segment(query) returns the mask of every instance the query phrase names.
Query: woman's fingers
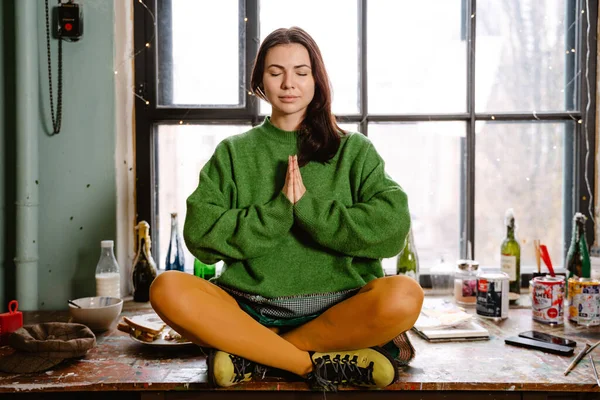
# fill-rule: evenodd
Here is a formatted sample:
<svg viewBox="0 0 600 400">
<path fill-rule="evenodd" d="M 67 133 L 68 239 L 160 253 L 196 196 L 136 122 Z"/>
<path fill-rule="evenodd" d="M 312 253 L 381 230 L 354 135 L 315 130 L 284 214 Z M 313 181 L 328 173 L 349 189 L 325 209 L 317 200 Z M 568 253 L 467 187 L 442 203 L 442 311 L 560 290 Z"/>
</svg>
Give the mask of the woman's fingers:
<svg viewBox="0 0 600 400">
<path fill-rule="evenodd" d="M 294 204 L 300 200 L 306 191 L 306 189 L 303 183 L 298 163 L 297 156 L 296 154 L 294 157 L 294 200 Z"/>
<path fill-rule="evenodd" d="M 293 173 L 293 160 L 291 156 L 288 156 L 288 167 L 286 173 L 286 177 L 283 189 L 282 190 L 284 194 L 293 205 L 294 202 L 294 189 L 293 182 L 294 178 Z"/>
</svg>

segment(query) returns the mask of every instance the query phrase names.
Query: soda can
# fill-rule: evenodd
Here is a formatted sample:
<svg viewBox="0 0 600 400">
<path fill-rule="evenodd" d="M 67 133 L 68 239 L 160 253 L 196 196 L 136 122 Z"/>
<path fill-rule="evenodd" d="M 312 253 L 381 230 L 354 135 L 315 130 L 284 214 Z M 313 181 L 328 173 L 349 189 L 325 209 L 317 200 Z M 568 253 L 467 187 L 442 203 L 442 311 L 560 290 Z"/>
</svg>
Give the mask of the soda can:
<svg viewBox="0 0 600 400">
<path fill-rule="evenodd" d="M 539 322 L 549 324 L 563 324 L 563 304 L 565 285 L 564 277 L 558 276 L 555 277 L 549 276 L 543 277 L 534 277 L 532 285 L 532 319 Z"/>
<path fill-rule="evenodd" d="M 581 293 L 581 287 L 582 289 L 581 283 L 577 277 L 572 277 L 568 279 L 568 293 L 567 297 L 568 309 L 568 319 L 573 322 L 577 322 L 578 318 L 578 305 L 576 304 L 576 300 L 577 296 Z"/>
<path fill-rule="evenodd" d="M 581 286 L 581 293 L 577 294 L 575 300 L 578 312 L 577 321 L 578 324 L 584 326 L 596 326 L 600 325 L 600 282 L 597 280 L 593 280 L 590 278 L 580 278 L 579 282 Z"/>
<path fill-rule="evenodd" d="M 502 272 L 498 273 L 484 273 L 479 275 L 477 279 L 477 292 L 476 311 L 477 315 L 487 318 L 496 319 L 505 319 L 508 317 L 509 301 L 508 293 L 509 281 L 509 276 L 505 273 Z"/>
</svg>

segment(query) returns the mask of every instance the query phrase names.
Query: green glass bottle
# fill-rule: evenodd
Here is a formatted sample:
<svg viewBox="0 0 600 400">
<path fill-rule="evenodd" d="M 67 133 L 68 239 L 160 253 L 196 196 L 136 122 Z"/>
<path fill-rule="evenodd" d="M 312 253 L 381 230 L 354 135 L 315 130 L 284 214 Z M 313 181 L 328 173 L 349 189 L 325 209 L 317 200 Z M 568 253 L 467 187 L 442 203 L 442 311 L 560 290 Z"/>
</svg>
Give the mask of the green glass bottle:
<svg viewBox="0 0 600 400">
<path fill-rule="evenodd" d="M 151 285 L 157 274 L 157 269 L 151 253 L 151 240 L 149 231 L 150 227 L 146 221 L 140 221 L 135 229 L 138 235 L 138 244 L 137 253 L 133 265 L 132 279 L 134 291 L 133 294 L 133 300 L 136 302 L 148 302 L 150 298 L 149 290 Z"/>
<path fill-rule="evenodd" d="M 514 300 L 520 293 L 520 289 L 521 279 L 520 275 L 521 271 L 520 264 L 520 246 L 515 237 L 515 219 L 513 209 L 511 208 L 505 212 L 505 224 L 507 231 L 506 237 L 501 246 L 501 270 L 509 276 L 509 292 L 514 294 L 512 295 L 509 294 L 509 299 Z"/>
<path fill-rule="evenodd" d="M 204 279 L 209 280 L 214 277 L 216 273 L 216 269 L 214 264 L 208 265 L 199 260 L 196 257 L 194 260 L 194 275 L 200 277 Z"/>
<path fill-rule="evenodd" d="M 402 251 L 398 256 L 397 261 L 397 268 L 396 273 L 399 275 L 406 275 L 411 277 L 419 283 L 419 261 L 415 245 L 413 236 L 412 229 L 410 229 L 405 241 L 404 247 Z"/>
<path fill-rule="evenodd" d="M 591 278 L 591 265 L 586 238 L 585 230 L 586 216 L 579 212 L 575 214 L 573 219 L 572 236 L 570 246 L 567 255 L 566 265 L 569 277 L 576 276 L 582 278 Z"/>
</svg>

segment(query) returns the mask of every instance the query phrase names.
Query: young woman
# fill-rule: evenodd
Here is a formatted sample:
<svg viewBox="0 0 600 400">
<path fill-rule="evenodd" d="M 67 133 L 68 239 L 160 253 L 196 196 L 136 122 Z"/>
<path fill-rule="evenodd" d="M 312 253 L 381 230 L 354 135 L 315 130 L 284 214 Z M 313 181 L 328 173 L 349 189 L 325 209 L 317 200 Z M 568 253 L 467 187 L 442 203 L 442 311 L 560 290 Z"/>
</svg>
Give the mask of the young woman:
<svg viewBox="0 0 600 400">
<path fill-rule="evenodd" d="M 220 277 L 209 282 L 188 274 L 172 271 L 161 274 L 151 286 L 151 303 L 156 312 L 175 330 L 199 345 L 215 349 L 209 357 L 209 379 L 223 387 L 248 380 L 265 366 L 286 370 L 306 378 L 315 387 L 334 390 L 338 384 L 383 388 L 397 378 L 396 360 L 388 350 L 396 350 L 389 342 L 411 347 L 403 332 L 411 328 L 419 315 L 423 299 L 422 288 L 413 280 L 403 276 L 383 277 L 381 258 L 394 256 L 400 252 L 410 226 L 406 193 L 384 172 L 384 163 L 369 140 L 362 134 L 345 132 L 338 127 L 332 114 L 330 85 L 320 51 L 312 38 L 301 28 L 275 30 L 262 43 L 255 62 L 250 85 L 255 95 L 271 103 L 273 113 L 261 124 L 243 134 L 226 139 L 218 145 L 213 156 L 201 171 L 197 189 L 188 198 L 184 234 L 188 250 L 208 265 L 223 259 L 225 267 Z M 407 362 L 411 354 L 399 359 Z"/>
</svg>

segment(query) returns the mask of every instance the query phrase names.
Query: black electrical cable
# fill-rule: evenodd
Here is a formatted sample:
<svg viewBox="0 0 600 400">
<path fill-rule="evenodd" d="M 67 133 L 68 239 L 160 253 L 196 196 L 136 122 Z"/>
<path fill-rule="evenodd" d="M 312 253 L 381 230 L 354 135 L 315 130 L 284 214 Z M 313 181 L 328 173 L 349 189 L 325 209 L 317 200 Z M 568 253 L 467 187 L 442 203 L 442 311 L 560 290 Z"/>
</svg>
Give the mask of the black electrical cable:
<svg viewBox="0 0 600 400">
<path fill-rule="evenodd" d="M 62 41 L 59 37 L 58 48 L 58 83 L 57 104 L 56 117 L 54 111 L 54 104 L 52 82 L 51 56 L 50 39 L 50 24 L 48 0 L 45 0 L 46 28 L 47 49 L 48 63 L 49 89 L 51 113 L 53 129 L 52 135 L 60 133 L 62 120 L 62 52 Z M 60 0 L 58 2 L 60 5 Z"/>
</svg>

